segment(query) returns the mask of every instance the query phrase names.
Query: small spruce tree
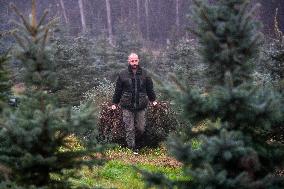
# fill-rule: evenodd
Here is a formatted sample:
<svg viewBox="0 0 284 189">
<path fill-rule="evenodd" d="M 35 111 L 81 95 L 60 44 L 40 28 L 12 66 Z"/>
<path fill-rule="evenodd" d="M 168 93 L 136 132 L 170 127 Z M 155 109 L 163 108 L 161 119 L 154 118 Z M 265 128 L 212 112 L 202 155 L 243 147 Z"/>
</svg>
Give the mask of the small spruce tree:
<svg viewBox="0 0 284 189">
<path fill-rule="evenodd" d="M 183 39 L 181 40 L 176 42 L 167 47 L 166 56 L 166 65 L 160 69 L 166 70 L 165 71 L 164 75 L 169 75 L 167 74 L 173 70 L 174 70 L 174 74 L 175 72 L 178 78 L 179 79 L 183 79 L 188 82 L 186 83 L 189 85 L 194 85 L 202 87 L 205 85 L 205 80 L 202 75 L 205 69 L 204 63 L 203 65 L 200 58 L 200 57 L 197 51 L 197 46 L 193 40 Z M 169 69 L 165 69 L 166 66 Z"/>
<path fill-rule="evenodd" d="M 283 116 L 281 109 L 281 96 L 269 89 L 256 88 L 251 81 L 251 76 L 254 66 L 252 60 L 258 51 L 260 40 L 257 23 L 253 19 L 254 9 L 249 9 L 249 1 L 243 0 L 218 0 L 211 5 L 207 1 L 195 0 L 193 14 L 197 27 L 193 32 L 198 36 L 201 46 L 200 53 L 208 67 L 208 74 L 211 80 L 212 88 L 208 93 L 204 94 L 187 86 L 183 86 L 180 82 L 176 81 L 183 92 L 179 99 L 185 110 L 185 117 L 191 121 L 193 127 L 188 127 L 184 133 L 191 136 L 196 136 L 195 140 L 188 140 L 189 136 L 181 137 L 173 137 L 168 141 L 170 153 L 184 164 L 184 172 L 188 179 L 180 181 L 170 181 L 162 175 L 153 175 L 144 173 L 150 183 L 170 188 L 180 188 L 213 189 L 218 188 L 235 189 L 239 188 L 262 189 L 279 189 L 284 187 L 284 178 L 276 174 L 277 169 L 284 164 L 284 146 L 269 140 L 267 133 L 271 133 L 271 128 L 278 124 Z M 206 119 L 208 125 L 203 129 L 196 127 Z M 199 146 L 194 145 L 197 139 Z"/>
<path fill-rule="evenodd" d="M 276 40 L 274 38 L 271 47 L 267 53 L 269 56 L 269 61 L 265 62 L 265 67 L 268 71 L 273 79 L 274 83 L 278 88 L 281 92 L 284 88 L 284 40 L 284 36 L 282 31 L 280 30 L 279 25 L 278 18 L 277 20 L 278 14 L 278 9 L 276 9 L 276 12 L 274 22 L 274 28 Z"/>
<path fill-rule="evenodd" d="M 98 77 L 100 80 L 105 79 L 107 79 L 113 81 L 117 78 L 115 73 L 119 70 L 126 67 L 124 66 L 126 65 L 118 64 L 118 63 L 116 59 L 116 51 L 115 47 L 110 44 L 108 38 L 104 33 L 96 38 L 95 46 L 95 50 L 96 64 L 96 68 L 99 73 Z"/>
<path fill-rule="evenodd" d="M 99 149 L 95 139 L 96 133 L 94 116 L 93 115 L 94 109 L 89 106 L 83 107 L 79 112 L 75 111 L 70 107 L 58 107 L 58 102 L 55 95 L 50 92 L 56 85 L 56 75 L 54 71 L 54 62 L 51 61 L 48 49 L 48 36 L 50 32 L 50 28 L 54 25 L 55 20 L 45 24 L 45 19 L 48 12 L 46 10 L 38 23 L 36 20 L 35 0 L 32 0 L 32 15 L 30 21 L 20 13 L 14 5 L 11 6 L 22 20 L 22 33 L 19 34 L 15 33 L 15 37 L 18 43 L 23 49 L 20 53 L 18 57 L 25 69 L 24 76 L 24 80 L 26 88 L 25 92 L 25 96 L 21 98 L 21 102 L 18 108 L 14 112 L 5 111 L 3 116 L 1 116 L 0 145 L 0 164 L 5 166 L 11 170 L 10 180 L 17 185 L 28 189 L 30 186 L 54 188 L 71 188 L 69 178 L 73 172 L 67 170 L 77 169 L 84 165 L 93 165 L 100 160 L 93 157 L 94 153 Z M 77 134 L 83 137 L 86 132 L 92 140 L 80 140 L 81 147 L 75 150 L 69 149 L 68 142 L 71 134 Z M 8 185 L 3 182 L 1 186 Z M 59 177 L 61 179 L 54 179 Z"/>
<path fill-rule="evenodd" d="M 139 38 L 139 34 L 138 33 L 133 26 L 130 26 L 127 22 L 127 20 L 120 20 L 120 21 L 116 29 L 117 30 L 116 41 L 116 60 L 123 64 L 124 63 L 126 62 L 130 53 L 130 52 L 134 52 L 138 53 L 141 49 L 142 47 L 141 38 Z"/>
<path fill-rule="evenodd" d="M 75 38 L 70 36 L 65 32 L 63 32 L 58 34 L 54 39 L 54 46 L 53 44 L 54 55 L 53 57 L 56 64 L 56 72 L 58 79 L 58 84 L 54 91 L 58 96 L 62 105 L 67 104 L 78 105 L 82 99 L 82 94 L 91 88 L 95 86 L 95 81 L 99 72 L 95 67 L 94 44 L 93 40 L 87 36 L 79 36 Z"/>
<path fill-rule="evenodd" d="M 143 49 L 143 45 L 141 36 L 135 27 L 127 23 L 127 20 L 121 20 L 118 25 L 116 29 L 116 36 L 115 55 L 115 59 L 116 63 L 121 63 L 119 64 L 125 65 L 127 62 L 128 57 L 131 52 L 138 54 L 140 61 L 140 65 L 145 68 L 149 68 L 151 65 L 151 59 L 153 58 L 150 52 Z"/>
<path fill-rule="evenodd" d="M 2 111 L 7 104 L 8 104 L 9 96 L 11 93 L 10 89 L 11 89 L 10 73 L 9 72 L 7 66 L 8 54 L 6 53 L 0 55 L 0 112 L 2 112 Z"/>
<path fill-rule="evenodd" d="M 266 53 L 268 54 L 269 58 L 263 65 L 265 69 L 269 73 L 272 78 L 272 83 L 275 88 L 279 91 L 282 96 L 282 113 L 284 110 L 284 35 L 282 31 L 280 30 L 279 25 L 278 18 L 277 20 L 278 14 L 278 9 L 276 9 L 276 13 L 274 19 L 274 26 L 275 36 L 276 38 L 272 40 L 269 50 L 267 49 Z M 271 135 L 272 139 L 283 144 L 284 142 L 284 120 L 283 122 L 284 116 L 281 122 L 277 125 L 279 126 L 273 128 L 273 131 Z"/>
<path fill-rule="evenodd" d="M 225 77 L 226 73 L 230 72 L 234 76 L 232 81 L 234 85 L 243 83 L 245 81 L 252 79 L 253 65 L 252 59 L 256 54 L 259 48 L 254 48 L 259 45 L 259 33 L 253 34 L 250 32 L 255 32 L 256 23 L 250 19 L 253 11 L 249 13 L 246 12 L 249 3 L 244 1 L 232 0 L 224 2 L 218 0 L 216 4 L 206 5 L 200 1 L 194 1 L 202 7 L 202 9 L 196 9 L 194 20 L 198 26 L 194 32 L 199 38 L 201 45 L 200 51 L 205 62 L 209 62 L 206 77 L 208 77 L 213 85 L 225 85 L 226 80 Z"/>
</svg>

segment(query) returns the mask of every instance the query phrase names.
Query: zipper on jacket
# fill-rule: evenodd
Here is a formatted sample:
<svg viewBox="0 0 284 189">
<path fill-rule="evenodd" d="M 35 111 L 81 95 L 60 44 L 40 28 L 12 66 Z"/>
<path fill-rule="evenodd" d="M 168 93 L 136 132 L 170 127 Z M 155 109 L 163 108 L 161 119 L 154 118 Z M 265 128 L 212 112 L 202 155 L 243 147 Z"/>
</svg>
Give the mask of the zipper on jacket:
<svg viewBox="0 0 284 189">
<path fill-rule="evenodd" d="M 134 107 L 136 110 L 137 106 L 137 83 L 136 74 L 134 74 L 134 80 L 135 88 L 134 99 L 135 97 L 134 102 Z"/>
</svg>

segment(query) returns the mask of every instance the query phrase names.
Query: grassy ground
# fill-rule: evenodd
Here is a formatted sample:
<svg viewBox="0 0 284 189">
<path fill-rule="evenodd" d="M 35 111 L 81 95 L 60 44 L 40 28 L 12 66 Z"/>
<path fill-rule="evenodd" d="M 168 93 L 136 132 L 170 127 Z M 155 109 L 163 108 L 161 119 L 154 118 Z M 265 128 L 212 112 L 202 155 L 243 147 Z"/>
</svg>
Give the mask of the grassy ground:
<svg viewBox="0 0 284 189">
<path fill-rule="evenodd" d="M 134 167 L 152 172 L 160 172 L 164 173 L 167 177 L 173 180 L 182 180 L 186 179 L 182 174 L 181 164 L 174 159 L 168 156 L 166 152 L 165 148 L 148 149 L 142 149 L 138 155 L 134 155 L 129 149 L 125 148 L 117 147 L 116 149 L 110 150 L 106 152 L 106 156 L 109 161 L 102 166 L 97 166 L 93 168 L 93 170 L 86 168 L 81 169 L 79 173 L 81 179 L 73 179 L 72 182 L 75 186 L 102 187 L 107 188 L 130 189 L 137 189 L 144 188 L 144 183 L 141 174 L 136 171 Z"/>
</svg>

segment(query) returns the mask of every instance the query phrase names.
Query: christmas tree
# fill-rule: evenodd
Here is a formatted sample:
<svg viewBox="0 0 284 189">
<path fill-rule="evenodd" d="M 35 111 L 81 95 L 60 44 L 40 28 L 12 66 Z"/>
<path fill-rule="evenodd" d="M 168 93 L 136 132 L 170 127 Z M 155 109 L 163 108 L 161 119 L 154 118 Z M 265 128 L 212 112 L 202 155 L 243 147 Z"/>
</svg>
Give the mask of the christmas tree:
<svg viewBox="0 0 284 189">
<path fill-rule="evenodd" d="M 170 153 L 184 164 L 184 174 L 188 179 L 180 181 L 170 181 L 162 175 L 154 175 L 145 173 L 149 185 L 159 185 L 163 187 L 192 188 L 202 189 L 207 188 L 224 188 L 279 189 L 284 187 L 284 178 L 277 175 L 277 169 L 283 165 L 284 146 L 270 140 L 268 133 L 271 133 L 271 128 L 276 127 L 284 116 L 281 105 L 281 96 L 271 89 L 259 88 L 251 83 L 251 76 L 254 69 L 253 59 L 257 54 L 261 36 L 258 31 L 258 25 L 253 19 L 253 14 L 256 7 L 250 9 L 249 1 L 243 0 L 218 0 L 213 4 L 206 1 L 194 0 L 193 18 L 197 27 L 192 31 L 197 35 L 201 47 L 200 53 L 208 67 L 207 76 L 211 79 L 212 88 L 207 94 L 203 94 L 189 86 L 176 81 L 182 92 L 178 99 L 185 111 L 184 116 L 191 121 L 193 127 L 188 127 L 185 132 L 187 136 L 172 137 L 168 142 Z M 202 128 L 199 124 L 206 122 Z"/>
<path fill-rule="evenodd" d="M 2 112 L 3 108 L 8 104 L 9 96 L 11 93 L 11 87 L 10 74 L 7 63 L 8 59 L 8 51 L 6 52 L 0 52 L 0 112 Z M 13 31 L 10 31 L 6 32 L 1 32 L 0 35 L 0 40 L 2 40 L 2 37 L 11 33 Z M 2 41 L 0 41 L 1 46 L 2 45 Z"/>
<path fill-rule="evenodd" d="M 117 29 L 116 46 L 116 60 L 120 61 L 118 62 L 124 64 L 128 58 L 128 55 L 132 52 L 140 53 L 142 46 L 141 38 L 138 33 L 133 26 L 129 25 L 126 20 L 121 20 L 123 21 L 120 21 L 116 29 Z"/>
<path fill-rule="evenodd" d="M 96 69 L 99 73 L 97 79 L 97 80 L 96 86 L 99 86 L 100 81 L 106 79 L 111 81 L 115 81 L 117 72 L 122 69 L 125 68 L 125 64 L 118 64 L 116 57 L 117 53 L 117 51 L 116 47 L 109 43 L 109 38 L 104 34 L 102 34 L 96 38 L 95 43 L 95 48 L 94 53 L 96 58 L 96 62 L 95 63 Z"/>
<path fill-rule="evenodd" d="M 253 11 L 249 13 L 246 12 L 248 5 L 245 1 L 223 1 L 218 0 L 216 5 L 206 5 L 200 1 L 196 1 L 194 2 L 203 8 L 201 9 L 196 9 L 194 18 L 192 18 L 198 26 L 194 32 L 199 38 L 201 46 L 200 50 L 204 61 L 208 63 L 207 77 L 211 79 L 213 85 L 225 85 L 225 76 L 229 71 L 233 76 L 233 85 L 240 84 L 244 81 L 251 79 L 251 74 L 254 68 L 253 65 L 252 58 L 257 55 L 258 47 L 260 42 L 259 40 L 260 36 L 259 33 L 252 34 L 251 32 L 254 32 L 257 25 L 251 18 Z"/>
<path fill-rule="evenodd" d="M 264 66 L 271 76 L 274 83 L 278 88 L 279 90 L 283 92 L 284 86 L 284 37 L 283 32 L 280 30 L 279 25 L 278 18 L 277 20 L 278 14 L 278 9 L 276 9 L 276 13 L 274 21 L 274 26 L 275 36 L 276 38 L 272 40 L 271 47 L 267 52 L 269 59 L 270 60 L 266 61 Z"/>
<path fill-rule="evenodd" d="M 268 72 L 272 79 L 272 84 L 276 90 L 278 90 L 282 96 L 283 101 L 284 99 L 284 37 L 283 33 L 280 29 L 279 27 L 278 16 L 278 9 L 276 9 L 276 12 L 274 20 L 274 25 L 275 39 L 273 39 L 270 45 L 270 48 L 264 49 L 267 51 L 265 51 L 269 58 L 265 62 L 263 66 L 264 70 Z M 283 144 L 284 142 L 284 125 L 283 121 L 276 126 L 278 127 L 274 127 L 271 136 L 274 140 Z M 284 109 L 282 105 L 283 110 L 282 111 L 283 113 Z"/>
<path fill-rule="evenodd" d="M 83 107 L 80 111 L 75 111 L 70 107 L 63 107 L 59 108 L 56 96 L 52 93 L 52 89 L 56 87 L 56 75 L 54 71 L 55 66 L 50 57 L 49 48 L 48 37 L 52 28 L 56 22 L 56 19 L 49 22 L 44 21 L 48 13 L 46 10 L 38 23 L 36 19 L 36 10 L 35 0 L 33 0 L 31 18 L 29 21 L 14 5 L 10 5 L 21 19 L 22 23 L 18 24 L 21 28 L 20 32 L 14 34 L 17 41 L 22 50 L 19 54 L 18 58 L 25 68 L 24 75 L 24 81 L 26 88 L 24 97 L 22 97 L 19 107 L 14 112 L 5 111 L 1 117 L 0 144 L 0 164 L 8 168 L 11 172 L 8 179 L 17 185 L 28 189 L 30 186 L 54 188 L 71 188 L 68 177 L 73 175 L 72 170 L 79 168 L 84 165 L 92 165 L 101 161 L 92 156 L 98 151 L 98 145 L 95 139 L 96 137 L 95 121 L 93 115 L 94 109 L 91 105 Z M 81 147 L 75 150 L 70 149 L 70 144 L 71 136 L 85 136 L 86 132 L 92 140 L 84 139 L 87 137 L 81 137 L 80 143 Z M 7 186 L 3 182 L 1 186 Z"/>
<path fill-rule="evenodd" d="M 10 79 L 9 72 L 7 68 L 7 66 L 8 54 L 6 53 L 0 55 L 0 111 L 1 113 L 3 109 L 8 103 L 10 92 L 11 84 Z"/>
<path fill-rule="evenodd" d="M 153 69 L 149 67 L 154 65 L 151 65 L 151 61 L 153 58 L 151 52 L 147 51 L 146 50 L 143 46 L 143 41 L 141 36 L 136 27 L 128 24 L 127 20 L 121 20 L 118 25 L 116 29 L 117 31 L 115 43 L 115 54 L 116 66 L 113 66 L 113 68 L 117 67 L 119 69 L 123 67 L 127 61 L 128 57 L 131 52 L 138 54 L 140 61 L 140 65 L 144 68 L 149 69 Z"/>
<path fill-rule="evenodd" d="M 179 79 L 183 79 L 187 81 L 187 84 L 192 85 L 196 85 L 200 86 L 200 88 L 205 86 L 205 78 L 203 77 L 203 73 L 205 69 L 205 67 L 202 63 L 200 59 L 200 57 L 196 49 L 196 45 L 194 41 L 195 40 L 183 39 L 181 40 L 176 42 L 168 46 L 165 55 L 166 53 L 166 64 L 168 64 L 161 68 L 165 71 L 164 76 L 166 75 L 173 70 L 176 74 L 178 78 Z M 170 70 L 167 70 L 163 67 L 167 66 Z"/>
<path fill-rule="evenodd" d="M 82 94 L 86 92 L 90 88 L 94 87 L 94 82 L 96 79 L 99 72 L 95 67 L 94 44 L 93 40 L 86 36 L 79 36 L 75 38 L 71 36 L 66 32 L 61 32 L 53 39 L 55 43 L 53 44 L 54 56 L 54 60 L 56 63 L 56 74 L 58 78 L 58 84 L 54 91 L 58 96 L 61 104 L 68 104 L 79 105 L 82 98 Z"/>
</svg>

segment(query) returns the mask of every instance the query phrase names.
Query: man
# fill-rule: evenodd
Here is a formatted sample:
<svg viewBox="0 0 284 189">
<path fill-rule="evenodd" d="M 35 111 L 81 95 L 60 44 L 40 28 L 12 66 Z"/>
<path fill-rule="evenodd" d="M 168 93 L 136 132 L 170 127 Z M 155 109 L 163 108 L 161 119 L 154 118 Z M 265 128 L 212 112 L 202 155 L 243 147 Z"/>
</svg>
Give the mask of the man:
<svg viewBox="0 0 284 189">
<path fill-rule="evenodd" d="M 116 83 L 115 91 L 113 97 L 113 102 L 112 109 L 115 110 L 119 102 L 121 106 L 123 113 L 123 120 L 125 124 L 126 134 L 126 140 L 128 147 L 132 149 L 137 154 L 137 150 L 135 144 L 135 127 L 137 130 L 140 137 L 143 134 L 145 129 L 145 110 L 148 104 L 148 98 L 154 106 L 158 103 L 154 100 L 156 100 L 156 96 L 153 87 L 153 83 L 151 78 L 144 69 L 139 66 L 139 59 L 137 54 L 131 53 L 128 58 L 128 69 L 124 70 L 119 73 Z"/>
</svg>

